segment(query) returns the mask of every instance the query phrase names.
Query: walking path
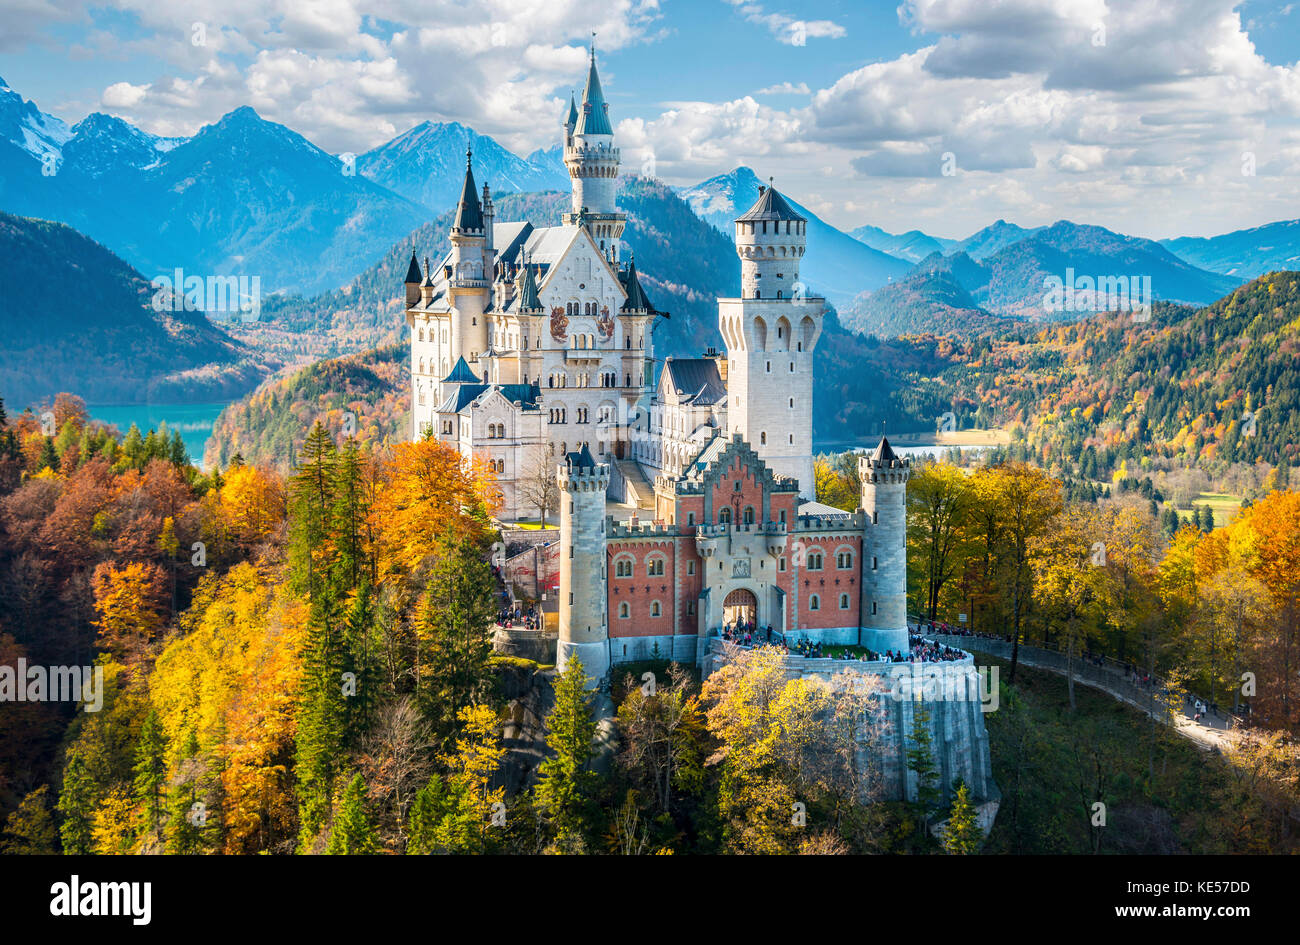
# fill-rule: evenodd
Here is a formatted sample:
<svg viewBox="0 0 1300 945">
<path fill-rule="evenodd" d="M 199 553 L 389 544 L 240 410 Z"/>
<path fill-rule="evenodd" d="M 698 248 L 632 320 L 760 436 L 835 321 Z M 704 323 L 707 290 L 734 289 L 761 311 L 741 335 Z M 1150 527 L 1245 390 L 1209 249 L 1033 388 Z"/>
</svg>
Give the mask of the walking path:
<svg viewBox="0 0 1300 945">
<path fill-rule="evenodd" d="M 1213 712 L 1207 714 L 1199 722 L 1194 719 L 1194 710 L 1191 702 L 1185 701 L 1180 712 L 1171 719 L 1164 708 L 1154 697 L 1158 691 L 1137 682 L 1118 668 L 1098 665 L 1076 656 L 1073 669 L 1076 683 L 1103 691 L 1114 698 L 1173 726 L 1176 732 L 1192 741 L 1205 751 L 1222 751 L 1234 745 L 1234 734 L 1231 728 L 1232 719 Z M 927 629 L 922 631 L 928 637 L 958 648 L 982 652 L 1007 660 L 1011 658 L 1012 645 L 1004 640 L 964 635 L 950 635 L 931 632 Z M 1066 657 L 1058 652 L 1022 644 L 1019 648 L 1018 663 L 1066 676 Z"/>
</svg>

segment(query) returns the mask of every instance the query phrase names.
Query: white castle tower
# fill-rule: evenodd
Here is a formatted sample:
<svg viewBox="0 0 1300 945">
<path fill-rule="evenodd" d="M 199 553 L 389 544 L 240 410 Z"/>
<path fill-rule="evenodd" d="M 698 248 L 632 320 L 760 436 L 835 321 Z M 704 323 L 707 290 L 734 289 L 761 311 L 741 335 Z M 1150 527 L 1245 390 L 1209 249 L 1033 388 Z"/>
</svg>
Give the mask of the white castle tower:
<svg viewBox="0 0 1300 945">
<path fill-rule="evenodd" d="M 491 209 L 489 197 L 487 218 L 477 192 L 472 170 L 472 152 L 468 151 L 465 178 L 450 236 L 452 249 L 447 264 L 448 303 L 457 313 L 451 321 L 451 351 L 467 360 L 473 370 L 481 353 L 488 351 L 488 327 L 485 312 L 491 301 L 491 278 L 494 266 L 494 254 L 490 233 Z"/>
<path fill-rule="evenodd" d="M 617 263 L 619 242 L 626 223 L 626 215 L 616 211 L 616 195 L 620 153 L 613 143 L 613 131 L 597 73 L 593 49 L 588 77 L 581 105 L 576 107 L 572 101 L 566 128 L 564 160 L 572 181 L 571 211 L 562 218 L 566 225 L 588 225 L 592 236 L 605 256 Z"/>
<path fill-rule="evenodd" d="M 806 248 L 806 222 L 772 186 L 761 187 L 757 203 L 735 221 L 737 252 L 741 260 L 741 298 L 719 299 L 719 320 L 728 355 L 728 426 L 732 433 L 740 433 L 775 473 L 797 479 L 802 497 L 815 498 L 812 452 L 812 383 L 813 353 L 822 329 L 824 300 L 809 294 L 799 277 L 799 265 Z"/>
<path fill-rule="evenodd" d="M 874 452 L 859 459 L 862 510 L 866 513 L 861 560 L 861 644 L 878 652 L 907 650 L 909 644 L 906 617 L 906 486 L 910 473 L 910 461 L 896 455 L 885 437 Z"/>
<path fill-rule="evenodd" d="M 561 595 L 558 611 L 557 671 L 563 672 L 573 655 L 581 660 L 586 674 L 597 684 L 606 676 L 610 667 L 606 587 L 606 497 L 610 479 L 609 465 L 597 464 L 585 446 L 580 451 L 567 454 L 557 473 L 560 495 L 560 581 Z"/>
</svg>

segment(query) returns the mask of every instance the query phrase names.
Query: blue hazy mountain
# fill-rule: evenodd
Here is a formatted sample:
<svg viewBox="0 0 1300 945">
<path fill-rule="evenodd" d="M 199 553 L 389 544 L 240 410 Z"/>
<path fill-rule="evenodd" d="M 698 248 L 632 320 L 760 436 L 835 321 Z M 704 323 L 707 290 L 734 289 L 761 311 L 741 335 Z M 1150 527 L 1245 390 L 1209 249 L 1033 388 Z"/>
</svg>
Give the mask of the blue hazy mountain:
<svg viewBox="0 0 1300 945">
<path fill-rule="evenodd" d="M 62 391 L 74 391 L 93 403 L 166 403 L 227 399 L 251 389 L 273 368 L 199 312 L 185 310 L 183 306 L 155 308 L 155 290 L 148 280 L 107 249 L 65 225 L 0 213 L 0 280 L 6 286 L 0 300 L 0 394 L 13 411 Z"/>
<path fill-rule="evenodd" d="M 931 236 L 915 229 L 899 234 L 892 234 L 876 226 L 865 225 L 852 230 L 849 235 L 876 250 L 917 264 L 934 252 L 942 253 L 957 245 L 957 240 Z"/>
<path fill-rule="evenodd" d="M 194 275 L 259 276 L 263 293 L 285 290 L 314 292 L 342 285 L 396 240 L 432 216 L 425 208 L 349 170 L 344 163 L 284 126 L 262 119 L 251 107 L 237 109 L 187 140 L 157 138 L 115 117 L 93 113 L 70 129 L 6 86 L 0 90 L 0 210 L 68 224 L 113 250 L 149 278 L 180 268 Z"/>
<path fill-rule="evenodd" d="M 1300 219 L 1277 222 L 1207 238 L 1186 237 L 1161 240 L 1161 244 L 1183 260 L 1207 270 L 1246 279 L 1252 279 L 1271 271 L 1300 269 Z"/>
<path fill-rule="evenodd" d="M 862 292 L 874 289 L 904 275 L 911 267 L 908 262 L 872 248 L 828 224 L 783 192 L 793 207 L 808 219 L 806 255 L 800 265 L 800 276 L 813 292 L 822 294 L 834 305 L 844 305 Z M 734 238 L 733 220 L 748 209 L 758 198 L 760 181 L 752 169 L 741 166 L 727 174 L 716 176 L 683 191 L 681 195 L 698 216 L 719 230 L 730 239 Z"/>
<path fill-rule="evenodd" d="M 438 213 L 455 204 L 464 180 L 466 150 L 472 147 L 475 177 L 479 184 L 487 183 L 494 193 L 510 193 L 567 190 L 570 185 L 569 177 L 559 156 L 563 151 L 558 145 L 551 151 L 537 151 L 527 159 L 518 157 L 498 144 L 495 140 L 457 122 L 444 123 L 427 121 L 357 158 L 358 171 L 369 179 Z"/>
</svg>

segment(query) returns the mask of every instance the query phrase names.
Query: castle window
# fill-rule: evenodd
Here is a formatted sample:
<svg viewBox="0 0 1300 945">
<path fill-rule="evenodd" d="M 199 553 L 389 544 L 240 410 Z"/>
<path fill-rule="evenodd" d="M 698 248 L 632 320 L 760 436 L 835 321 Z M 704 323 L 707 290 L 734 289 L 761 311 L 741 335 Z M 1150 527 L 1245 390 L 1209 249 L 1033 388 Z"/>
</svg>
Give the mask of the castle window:
<svg viewBox="0 0 1300 945">
<path fill-rule="evenodd" d="M 777 299 L 780 300 L 783 298 L 783 294 L 782 290 L 778 290 L 777 293 Z"/>
<path fill-rule="evenodd" d="M 731 521 L 731 510 L 729 507 L 725 507 L 719 511 L 718 520 L 720 524 L 729 524 Z"/>
<path fill-rule="evenodd" d="M 616 562 L 616 577 L 622 578 L 625 577 L 631 577 L 633 574 L 633 563 L 630 559 L 622 558 Z"/>
<path fill-rule="evenodd" d="M 472 326 L 476 326 L 477 322 L 476 317 L 472 317 Z"/>
<path fill-rule="evenodd" d="M 690 511 L 687 515 L 687 526 L 695 526 L 695 513 Z"/>
<path fill-rule="evenodd" d="M 795 367 L 794 362 L 790 362 L 789 369 L 790 373 L 794 373 Z"/>
<path fill-rule="evenodd" d="M 687 565 L 687 572 L 688 576 L 695 576 L 695 561 L 690 561 Z"/>
<path fill-rule="evenodd" d="M 819 595 L 814 594 L 809 597 L 809 611 L 818 611 L 820 608 L 820 604 Z"/>
<path fill-rule="evenodd" d="M 746 506 L 743 511 L 743 520 L 744 524 L 754 524 L 754 510 L 752 506 Z"/>
<path fill-rule="evenodd" d="M 848 569 L 853 567 L 853 556 L 851 551 L 839 551 L 836 556 L 837 569 Z"/>
<path fill-rule="evenodd" d="M 767 362 L 766 363 L 766 371 L 767 373 L 771 373 L 771 362 L 769 361 Z"/>
<path fill-rule="evenodd" d="M 872 560 L 872 569 L 875 570 L 877 569 L 877 557 L 873 555 Z"/>
<path fill-rule="evenodd" d="M 840 610 L 848 610 L 850 605 L 849 602 L 849 594 L 840 594 Z"/>
<path fill-rule="evenodd" d="M 648 576 L 663 576 L 665 562 L 663 557 L 652 557 L 647 560 L 647 572 Z"/>
<path fill-rule="evenodd" d="M 766 445 L 766 433 L 761 431 L 760 436 L 760 445 Z"/>
<path fill-rule="evenodd" d="M 878 510 L 873 510 L 872 515 L 872 524 L 878 524 Z"/>
<path fill-rule="evenodd" d="M 797 351 L 802 352 L 802 341 L 798 341 L 800 342 L 797 342 Z"/>
<path fill-rule="evenodd" d="M 789 402 L 789 406 L 792 410 L 794 407 L 794 399 L 790 397 Z"/>
<path fill-rule="evenodd" d="M 786 524 L 786 510 L 782 509 L 779 514 L 779 520 L 781 524 Z"/>
<path fill-rule="evenodd" d="M 874 600 L 872 603 L 872 614 L 874 617 L 877 613 L 877 605 Z"/>
<path fill-rule="evenodd" d="M 687 603 L 687 616 L 693 616 L 696 612 L 695 607 L 695 603 L 692 601 Z"/>
<path fill-rule="evenodd" d="M 630 617 L 630 608 L 628 602 L 624 602 L 619 604 L 619 618 L 625 619 Z"/>
<path fill-rule="evenodd" d="M 822 570 L 823 566 L 823 556 L 821 552 L 809 552 L 806 558 L 806 568 L 809 570 Z"/>
<path fill-rule="evenodd" d="M 742 491 L 743 485 L 742 480 L 736 480 L 734 483 L 734 491 L 738 493 Z"/>
<path fill-rule="evenodd" d="M 651 610 L 650 617 L 661 617 L 661 606 L 659 601 L 653 601 L 651 605 Z"/>
<path fill-rule="evenodd" d="M 786 561 L 785 557 L 780 557 L 778 560 L 778 572 L 786 572 Z"/>
</svg>

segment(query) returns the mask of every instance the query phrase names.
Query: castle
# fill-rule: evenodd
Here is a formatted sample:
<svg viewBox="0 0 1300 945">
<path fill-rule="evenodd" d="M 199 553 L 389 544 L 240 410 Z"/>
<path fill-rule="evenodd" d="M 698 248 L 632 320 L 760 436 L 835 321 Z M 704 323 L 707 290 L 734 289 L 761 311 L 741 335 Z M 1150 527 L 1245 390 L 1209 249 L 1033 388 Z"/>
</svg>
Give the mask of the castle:
<svg viewBox="0 0 1300 945">
<path fill-rule="evenodd" d="M 626 220 L 614 201 L 620 160 L 593 56 L 580 105 L 572 99 L 564 129 L 564 161 L 572 180 L 572 202 L 559 227 L 496 222 L 489 187 L 477 188 L 470 155 L 445 258 L 423 270 L 413 254 L 406 280 L 406 320 L 411 332 L 413 437 L 430 435 L 487 464 L 502 487 L 506 520 L 535 515 L 540 486 L 559 481 L 560 553 L 558 667 L 577 653 L 590 676 L 605 678 L 613 664 L 659 656 L 705 666 L 709 640 L 724 624 L 753 623 L 788 640 L 860 644 L 878 652 L 906 650 L 905 490 L 910 467 L 885 441 L 860 460 L 861 507 L 851 513 L 815 503 L 811 433 L 814 353 L 822 329 L 824 302 L 799 281 L 808 223 L 773 186 L 762 187 L 757 202 L 734 222 L 741 273 L 741 297 L 719 299 L 719 326 L 727 351 L 690 359 L 665 358 L 656 385 L 653 329 L 661 317 L 642 286 L 632 255 L 624 262 L 620 246 Z"/>
</svg>

